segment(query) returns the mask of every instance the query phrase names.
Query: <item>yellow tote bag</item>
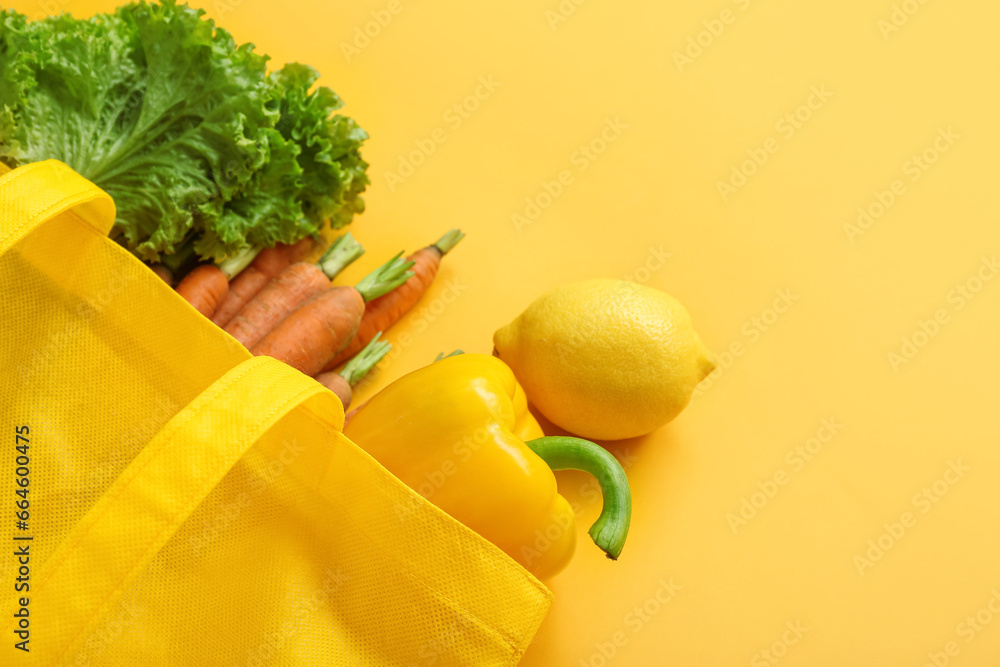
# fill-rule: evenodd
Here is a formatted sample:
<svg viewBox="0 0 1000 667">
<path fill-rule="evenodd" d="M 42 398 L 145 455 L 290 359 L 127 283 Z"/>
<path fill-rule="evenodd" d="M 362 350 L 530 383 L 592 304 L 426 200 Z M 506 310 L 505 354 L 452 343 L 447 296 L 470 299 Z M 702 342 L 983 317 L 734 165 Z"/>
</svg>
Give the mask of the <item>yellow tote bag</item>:
<svg viewBox="0 0 1000 667">
<path fill-rule="evenodd" d="M 185 666 L 512 665 L 518 662 L 550 605 L 551 592 L 499 550 L 420 498 L 340 433 L 344 417 L 339 401 L 315 381 L 270 358 L 255 358 L 188 305 L 134 257 L 106 237 L 116 214 L 110 197 L 64 165 L 53 161 L 24 166 L 0 176 L 0 447 L 0 584 L 5 592 L 0 652 L 1 665 Z"/>
</svg>

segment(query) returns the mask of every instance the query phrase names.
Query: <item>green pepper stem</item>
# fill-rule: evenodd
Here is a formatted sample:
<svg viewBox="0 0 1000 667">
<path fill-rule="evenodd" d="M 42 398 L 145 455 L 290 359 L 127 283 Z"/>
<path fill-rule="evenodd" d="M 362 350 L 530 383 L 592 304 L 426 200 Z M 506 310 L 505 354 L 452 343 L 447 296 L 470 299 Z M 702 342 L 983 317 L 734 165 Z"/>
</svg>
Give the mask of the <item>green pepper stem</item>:
<svg viewBox="0 0 1000 667">
<path fill-rule="evenodd" d="M 330 247 L 326 250 L 316 264 L 331 281 L 350 264 L 364 254 L 365 250 L 361 244 L 357 242 L 351 233 L 347 232 L 334 240 Z"/>
<path fill-rule="evenodd" d="M 465 236 L 464 232 L 458 229 L 453 229 L 448 232 L 440 239 L 431 246 L 435 248 L 440 252 L 442 256 L 446 255 Z"/>
<path fill-rule="evenodd" d="M 415 274 L 409 269 L 416 263 L 403 257 L 401 252 L 361 280 L 355 287 L 366 303 L 391 291 L 409 280 Z"/>
<path fill-rule="evenodd" d="M 623 548 L 629 529 L 631 517 L 631 493 L 626 473 L 615 457 L 602 447 L 592 442 L 578 438 L 565 436 L 549 436 L 527 441 L 527 445 L 554 470 L 580 470 L 595 476 L 600 486 L 603 498 L 602 512 L 590 529 L 589 533 L 596 545 L 603 550 L 610 559 L 617 560 Z"/>
<path fill-rule="evenodd" d="M 390 351 L 392 346 L 389 342 L 380 340 L 383 332 L 379 332 L 368 344 L 349 361 L 339 373 L 347 382 L 349 386 L 354 386 Z"/>
<path fill-rule="evenodd" d="M 447 358 L 458 355 L 464 354 L 464 351 L 460 349 L 456 349 L 450 353 L 446 354 L 442 352 L 438 354 L 434 361 L 436 362 L 441 360 Z"/>
</svg>

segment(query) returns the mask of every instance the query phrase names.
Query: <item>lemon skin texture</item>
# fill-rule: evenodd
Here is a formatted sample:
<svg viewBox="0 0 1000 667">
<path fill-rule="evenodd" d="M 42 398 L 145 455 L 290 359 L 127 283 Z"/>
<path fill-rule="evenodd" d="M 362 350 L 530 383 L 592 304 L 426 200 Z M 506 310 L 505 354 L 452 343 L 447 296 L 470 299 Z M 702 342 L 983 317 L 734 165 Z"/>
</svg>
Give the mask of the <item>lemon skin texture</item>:
<svg viewBox="0 0 1000 667">
<path fill-rule="evenodd" d="M 539 297 L 517 318 L 494 333 L 495 353 L 513 370 L 531 402 L 547 419 L 565 430 L 585 438 L 601 440 L 618 440 L 645 435 L 674 419 L 689 402 L 696 385 L 716 368 L 712 357 L 694 331 L 689 313 L 678 300 L 660 290 L 623 280 L 601 279 L 570 284 L 553 290 Z"/>
</svg>

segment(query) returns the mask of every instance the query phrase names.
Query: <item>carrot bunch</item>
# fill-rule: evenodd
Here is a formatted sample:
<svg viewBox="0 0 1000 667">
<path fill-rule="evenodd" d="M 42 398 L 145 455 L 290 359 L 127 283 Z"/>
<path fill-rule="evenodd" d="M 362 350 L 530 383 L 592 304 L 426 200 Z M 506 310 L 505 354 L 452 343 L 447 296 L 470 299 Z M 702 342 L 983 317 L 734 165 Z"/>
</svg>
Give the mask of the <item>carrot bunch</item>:
<svg viewBox="0 0 1000 667">
<path fill-rule="evenodd" d="M 268 283 L 279 275 L 285 268 L 305 258 L 312 249 L 314 242 L 311 237 L 307 237 L 294 244 L 279 244 L 271 248 L 263 249 L 248 267 L 243 270 L 231 281 L 228 293 L 212 316 L 212 321 L 221 327 L 225 327 L 244 305 L 260 292 Z"/>
<path fill-rule="evenodd" d="M 366 345 L 380 332 L 388 329 L 414 307 L 421 297 L 431 286 L 439 269 L 441 260 L 465 235 L 459 229 L 452 229 L 436 242 L 411 254 L 407 259 L 413 263 L 413 276 L 402 286 L 366 304 L 364 313 L 356 334 L 349 344 L 328 362 L 323 370 L 328 371 L 336 367 L 355 354 Z"/>
<path fill-rule="evenodd" d="M 187 274 L 176 287 L 176 291 L 203 315 L 222 326 L 251 298 L 288 265 L 305 257 L 311 250 L 314 243 L 312 237 L 307 237 L 294 244 L 281 244 L 261 250 L 246 268 L 236 266 L 235 270 L 224 265 L 206 264 L 198 266 Z M 152 268 L 167 284 L 172 284 L 173 274 L 168 268 L 161 264 Z"/>
<path fill-rule="evenodd" d="M 177 292 L 200 312 L 229 333 L 255 355 L 269 355 L 315 378 L 340 397 L 346 409 L 351 399 L 351 388 L 385 356 L 391 347 L 380 335 L 413 307 L 432 284 L 443 258 L 465 235 L 455 228 L 436 242 L 403 258 L 401 252 L 353 286 L 333 286 L 332 279 L 365 251 L 349 232 L 335 240 L 315 265 L 300 261 L 311 251 L 312 239 L 265 249 L 250 261 L 249 256 L 242 261 L 245 266 L 235 277 L 228 275 L 227 266 L 203 265 L 192 270 L 177 286 Z M 348 361 L 340 372 L 333 370 Z"/>
<path fill-rule="evenodd" d="M 355 286 L 336 286 L 314 294 L 280 322 L 249 350 L 256 356 L 265 355 L 278 359 L 311 376 L 320 372 L 334 356 L 350 343 L 358 329 L 364 313 L 366 303 L 399 287 L 413 276 L 413 272 L 409 270 L 413 263 L 402 258 L 400 253 L 364 278 Z"/>
<path fill-rule="evenodd" d="M 288 265 L 269 281 L 251 298 L 223 325 L 225 330 L 245 346 L 250 349 L 276 326 L 313 296 L 331 288 L 333 280 L 342 270 L 364 253 L 363 247 L 355 241 L 351 234 L 347 233 L 337 239 L 315 264 L 300 262 Z"/>
</svg>

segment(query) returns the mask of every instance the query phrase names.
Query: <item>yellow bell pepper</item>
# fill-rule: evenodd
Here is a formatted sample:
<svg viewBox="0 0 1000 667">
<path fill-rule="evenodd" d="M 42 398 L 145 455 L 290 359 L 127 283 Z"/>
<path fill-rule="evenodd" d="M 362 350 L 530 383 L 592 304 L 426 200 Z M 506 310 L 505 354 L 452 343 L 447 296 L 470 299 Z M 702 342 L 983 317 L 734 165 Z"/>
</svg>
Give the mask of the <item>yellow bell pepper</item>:
<svg viewBox="0 0 1000 667">
<path fill-rule="evenodd" d="M 575 516 L 567 500 L 558 494 L 553 469 L 581 469 L 596 476 L 604 494 L 604 509 L 589 534 L 610 558 L 617 559 L 627 535 L 631 511 L 631 498 L 626 475 L 614 457 L 603 448 L 588 441 L 566 437 L 546 437 L 528 409 L 526 395 L 509 368 L 496 357 L 480 354 L 462 354 L 448 357 L 396 380 L 356 411 L 345 428 L 345 434 L 419 494 L 499 547 L 540 579 L 554 575 L 568 564 L 576 544 Z"/>
</svg>

